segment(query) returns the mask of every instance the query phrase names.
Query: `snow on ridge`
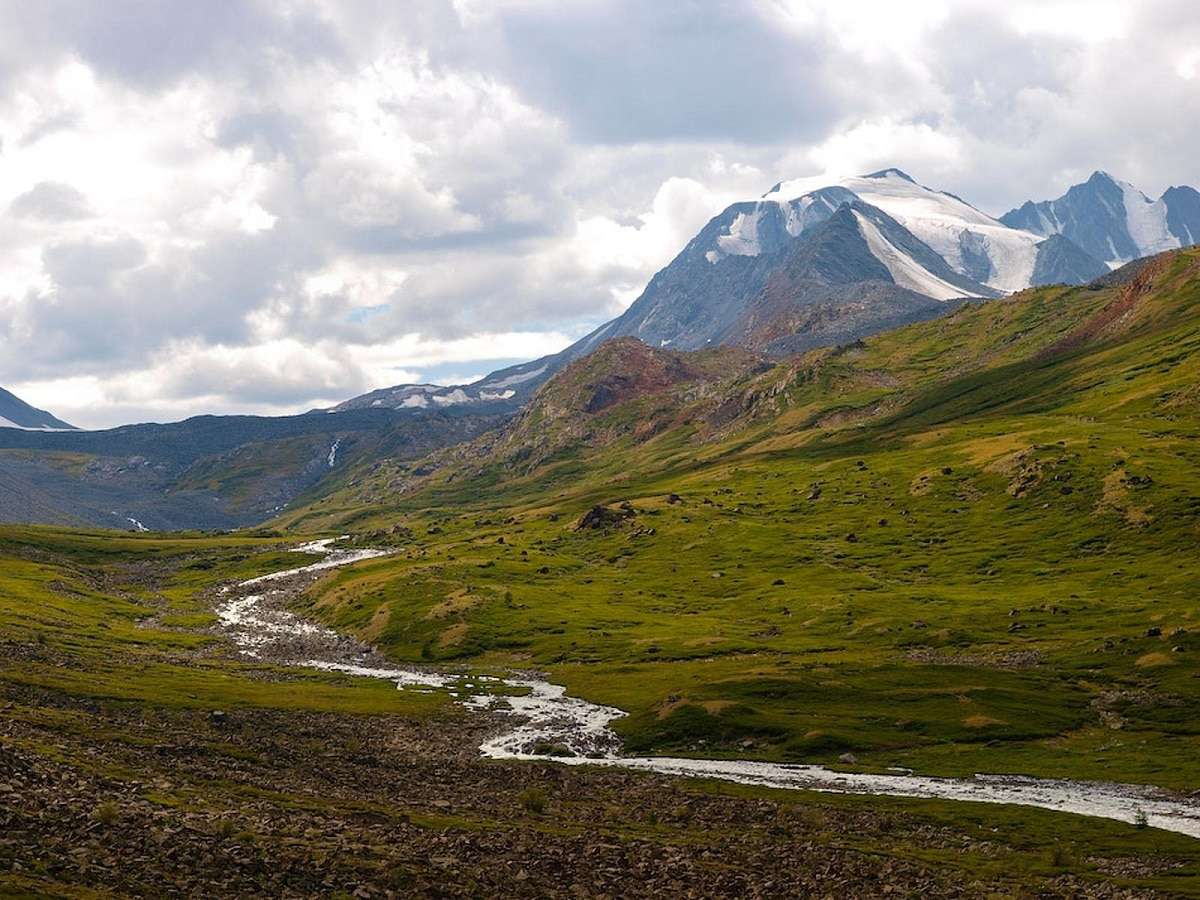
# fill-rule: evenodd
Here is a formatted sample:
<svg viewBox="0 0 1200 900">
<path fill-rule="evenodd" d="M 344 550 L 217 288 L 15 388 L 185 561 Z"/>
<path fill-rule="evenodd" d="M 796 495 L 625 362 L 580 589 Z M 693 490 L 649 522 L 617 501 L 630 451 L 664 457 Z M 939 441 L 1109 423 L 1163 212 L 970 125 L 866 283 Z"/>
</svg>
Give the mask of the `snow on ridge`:
<svg viewBox="0 0 1200 900">
<path fill-rule="evenodd" d="M 424 394 L 414 394 L 404 399 L 397 408 L 428 408 L 429 402 Z"/>
<path fill-rule="evenodd" d="M 991 272 L 985 284 L 1007 294 L 1028 287 L 1032 279 L 1037 253 L 1036 244 L 1043 238 L 1032 232 L 1009 227 L 958 197 L 920 185 L 892 168 L 872 176 L 843 177 L 832 181 L 822 176 L 783 182 L 763 199 L 789 205 L 798 199 L 808 199 L 814 191 L 827 187 L 840 187 L 852 193 L 864 202 L 885 212 L 941 256 L 954 271 L 970 277 L 962 252 L 964 232 L 975 236 L 991 262 Z M 957 288 L 955 296 L 962 296 L 964 292 Z"/>
<path fill-rule="evenodd" d="M 930 272 L 909 256 L 890 243 L 874 223 L 855 209 L 854 214 L 862 234 L 872 254 L 885 265 L 897 285 L 941 301 L 960 298 L 969 294 L 965 291 L 947 282 Z"/>
<path fill-rule="evenodd" d="M 16 423 L 4 417 L 0 416 L 0 428 L 10 428 L 18 430 L 27 431 L 63 433 L 74 430 L 74 429 L 55 428 L 48 425 L 28 426 L 24 426 Z"/>
</svg>

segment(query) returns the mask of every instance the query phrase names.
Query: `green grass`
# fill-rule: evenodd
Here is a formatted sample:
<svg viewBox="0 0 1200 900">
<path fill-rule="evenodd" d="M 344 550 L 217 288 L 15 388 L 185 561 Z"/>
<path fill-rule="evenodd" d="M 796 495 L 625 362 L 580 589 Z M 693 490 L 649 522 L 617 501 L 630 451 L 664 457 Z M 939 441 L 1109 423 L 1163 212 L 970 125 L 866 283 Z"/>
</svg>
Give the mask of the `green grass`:
<svg viewBox="0 0 1200 900">
<path fill-rule="evenodd" d="M 1042 289 L 873 338 L 860 348 L 819 352 L 762 374 L 734 375 L 730 392 L 774 397 L 721 431 L 705 425 L 703 403 L 651 439 L 639 441 L 620 423 L 647 412 L 643 402 L 609 411 L 583 428 L 569 416 L 561 427 L 534 407 L 541 447 L 559 447 L 526 471 L 519 448 L 492 450 L 494 462 L 452 463 L 405 494 L 388 494 L 378 482 L 330 496 L 287 519 L 293 526 L 378 528 L 402 521 L 416 537 L 406 553 L 329 576 L 312 595 L 310 613 L 376 642 L 398 659 L 538 666 L 582 695 L 630 711 L 617 725 L 636 750 L 831 762 L 850 749 L 865 767 L 902 765 L 933 773 L 1009 772 L 1146 782 L 1190 790 L 1200 786 L 1200 723 L 1187 712 L 1199 703 L 1200 605 L 1194 564 L 1200 509 L 1200 337 L 1198 253 L 1177 254 L 1117 333 L 1053 348 L 1122 297 L 1122 290 Z M 630 501 L 639 513 L 628 525 L 606 532 L 574 532 L 571 525 L 590 505 Z M 831 412 L 866 408 L 873 414 L 823 426 Z"/>
<path fill-rule="evenodd" d="M 280 541 L 242 536 L 132 535 L 107 531 L 76 531 L 43 527 L 0 526 L 0 640 L 9 648 L 0 661 L 0 683 L 61 690 L 76 696 L 186 708 L 230 708 L 256 706 L 273 708 L 426 714 L 445 704 L 444 696 L 398 691 L 389 683 L 243 663 L 209 651 L 220 649 L 221 639 L 205 630 L 214 622 L 203 592 L 222 582 L 238 580 L 296 565 L 298 556 L 281 548 Z"/>
</svg>

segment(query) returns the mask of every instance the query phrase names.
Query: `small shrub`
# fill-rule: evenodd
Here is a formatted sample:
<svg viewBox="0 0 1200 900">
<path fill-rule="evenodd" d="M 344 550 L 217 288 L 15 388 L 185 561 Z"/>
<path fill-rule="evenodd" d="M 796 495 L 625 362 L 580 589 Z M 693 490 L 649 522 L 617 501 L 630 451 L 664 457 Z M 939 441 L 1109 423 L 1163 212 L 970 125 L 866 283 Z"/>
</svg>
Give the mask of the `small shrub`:
<svg viewBox="0 0 1200 900">
<path fill-rule="evenodd" d="M 1135 827 L 1139 829 L 1144 829 L 1148 827 L 1148 818 L 1144 809 L 1138 808 L 1135 813 L 1134 822 Z"/>
<path fill-rule="evenodd" d="M 238 824 L 228 818 L 222 818 L 212 830 L 212 833 L 222 840 L 228 840 L 238 833 Z"/>
<path fill-rule="evenodd" d="M 1056 843 L 1050 852 L 1049 861 L 1051 866 L 1057 868 L 1067 868 L 1071 867 L 1075 864 L 1075 860 L 1073 856 L 1065 846 Z"/>
<path fill-rule="evenodd" d="M 101 825 L 110 826 L 117 822 L 120 817 L 120 811 L 117 805 L 111 801 L 107 801 L 98 805 L 93 812 L 93 816 Z"/>
<path fill-rule="evenodd" d="M 544 791 L 536 787 L 531 787 L 524 790 L 519 794 L 518 799 L 523 809 L 532 814 L 536 815 L 540 815 L 545 811 L 547 804 L 547 797 Z"/>
<path fill-rule="evenodd" d="M 237 825 L 232 820 L 226 819 L 222 819 L 217 824 L 215 830 L 216 836 L 222 839 L 231 839 L 238 831 Z"/>
</svg>

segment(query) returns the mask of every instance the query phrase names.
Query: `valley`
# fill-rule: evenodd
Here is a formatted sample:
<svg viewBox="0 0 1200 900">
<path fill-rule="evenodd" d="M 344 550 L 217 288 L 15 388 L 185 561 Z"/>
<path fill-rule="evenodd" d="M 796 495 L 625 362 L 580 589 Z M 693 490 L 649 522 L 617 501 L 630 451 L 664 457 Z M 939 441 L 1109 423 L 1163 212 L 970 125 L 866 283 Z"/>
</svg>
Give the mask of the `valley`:
<svg viewBox="0 0 1200 900">
<path fill-rule="evenodd" d="M 0 623 L 0 745 L 2 890 L 15 895 L 76 896 L 82 888 L 104 892 L 401 893 L 544 895 L 657 891 L 713 894 L 781 892 L 860 897 L 885 885 L 933 896 L 1021 895 L 1023 891 L 1102 897 L 1190 895 L 1200 856 L 1195 839 L 1158 830 L 1020 807 L 806 793 L 534 760 L 517 765 L 480 759 L 476 747 L 512 726 L 498 713 L 462 710 L 450 690 L 396 689 L 392 682 L 244 657 L 217 627 L 229 579 L 257 579 L 297 565 L 296 543 L 263 539 L 136 536 L 0 527 L 0 578 L 8 599 Z M 486 677 L 470 676 L 453 682 L 487 685 Z"/>
<path fill-rule="evenodd" d="M 861 896 L 880 876 L 930 896 L 1018 895 L 1033 885 L 1054 896 L 1195 896 L 1199 846 L 1186 832 L 1197 781 L 1195 543 L 1196 340 L 1200 340 L 1200 250 L 1139 261 L 1085 287 L 1045 286 L 854 342 L 778 360 L 736 347 L 676 353 L 623 337 L 564 367 L 502 427 L 420 457 L 349 457 L 335 481 L 258 532 L 169 536 L 3 526 L 2 780 L 25 797 L 5 809 L 7 832 L 82 842 L 67 862 L 32 855 L 44 842 L 0 844 L 13 875 L 6 885 L 54 895 L 86 881 L 137 891 L 140 877 L 243 891 L 392 890 L 547 895 L 570 883 L 609 893 L 656 878 L 668 892 L 709 878 L 712 894 L 767 890 L 754 872 L 771 857 L 775 891 Z M 342 535 L 339 553 L 309 573 L 276 577 Z M 1029 807 L 1030 802 L 1114 817 L 1118 822 Z M 147 850 L 156 833 L 180 846 L 175 855 Z M 354 847 L 324 868 L 322 846 Z M 133 868 L 112 863 L 133 852 L 147 861 Z"/>
</svg>

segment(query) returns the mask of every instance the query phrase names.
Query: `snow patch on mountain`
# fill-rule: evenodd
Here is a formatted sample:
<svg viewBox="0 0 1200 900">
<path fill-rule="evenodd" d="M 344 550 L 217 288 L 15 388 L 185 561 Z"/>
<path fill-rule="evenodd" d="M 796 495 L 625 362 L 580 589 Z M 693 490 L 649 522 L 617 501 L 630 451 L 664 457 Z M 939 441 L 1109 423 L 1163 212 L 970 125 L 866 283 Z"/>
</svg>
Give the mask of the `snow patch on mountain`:
<svg viewBox="0 0 1200 900">
<path fill-rule="evenodd" d="M 4 417 L 0 417 L 0 428 L 10 428 L 25 431 L 54 432 L 66 432 L 74 429 L 55 428 L 47 425 L 31 426 L 20 425 Z"/>
<path fill-rule="evenodd" d="M 544 364 L 538 368 L 524 372 L 514 374 L 495 381 L 490 381 L 483 385 L 482 388 L 493 389 L 500 389 L 523 383 L 533 379 L 539 376 L 546 371 L 547 365 Z"/>
<path fill-rule="evenodd" d="M 738 213 L 730 225 L 726 234 L 718 237 L 717 242 L 721 251 L 728 255 L 757 256 L 761 251 L 758 235 L 758 228 L 762 213 L 761 208 L 757 207 L 749 213 Z"/>
<path fill-rule="evenodd" d="M 435 404 L 442 406 L 446 406 L 462 404 L 472 402 L 471 398 L 460 388 L 457 388 L 447 394 L 438 395 L 436 394 L 431 396 Z"/>
<path fill-rule="evenodd" d="M 1161 198 L 1154 202 L 1134 186 L 1126 182 L 1114 179 L 1123 192 L 1126 226 L 1130 236 L 1142 255 L 1148 255 L 1180 247 L 1181 241 L 1167 229 L 1167 203 Z"/>
<path fill-rule="evenodd" d="M 976 274 L 963 253 L 964 245 L 984 254 L 990 263 L 989 271 L 981 283 L 1007 294 L 1029 286 L 1036 260 L 1039 235 L 1007 226 L 952 194 L 933 190 L 917 183 L 898 169 L 889 169 L 870 175 L 839 178 L 833 186 L 827 183 L 822 187 L 839 187 L 852 193 L 863 201 L 884 211 L 941 256 L 955 272 L 975 279 Z M 781 183 L 764 198 L 789 205 L 814 193 L 814 179 L 806 178 Z M 960 289 L 954 296 L 963 296 Z"/>
</svg>

